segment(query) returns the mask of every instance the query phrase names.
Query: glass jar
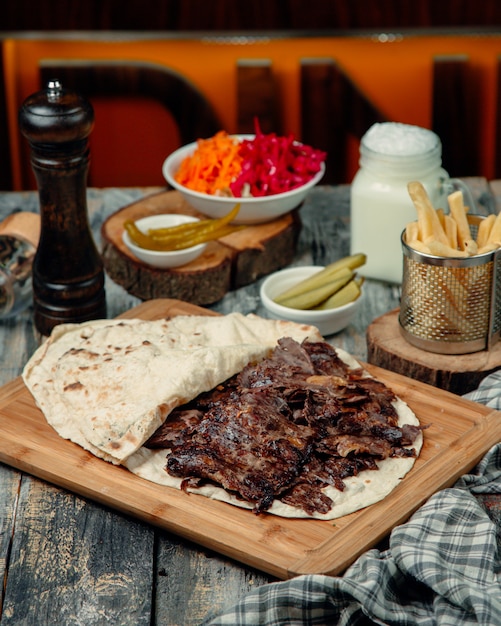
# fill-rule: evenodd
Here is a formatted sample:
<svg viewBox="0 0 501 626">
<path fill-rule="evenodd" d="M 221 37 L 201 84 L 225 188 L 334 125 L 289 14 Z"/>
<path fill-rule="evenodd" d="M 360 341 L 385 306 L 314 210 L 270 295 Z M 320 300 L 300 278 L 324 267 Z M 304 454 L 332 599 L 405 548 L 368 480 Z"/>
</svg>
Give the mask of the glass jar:
<svg viewBox="0 0 501 626">
<path fill-rule="evenodd" d="M 0 238 L 0 318 L 7 318 L 15 316 L 30 305 L 32 301 L 32 287 L 31 276 L 33 259 L 37 248 L 28 241 L 12 235 L 1 233 Z"/>
<path fill-rule="evenodd" d="M 362 138 L 360 149 L 360 168 L 353 180 L 351 187 L 351 253 L 364 252 L 367 256 L 366 265 L 358 270 L 364 276 L 394 283 L 401 283 L 403 262 L 401 235 L 407 223 L 417 220 L 417 214 L 407 189 L 407 184 L 412 181 L 420 181 L 425 188 L 434 207 L 447 210 L 447 195 L 456 187 L 461 187 L 469 200 L 464 202 L 472 207 L 470 193 L 461 182 L 450 178 L 441 163 L 442 146 L 439 137 L 430 130 L 404 124 L 390 122 L 373 125 Z"/>
</svg>

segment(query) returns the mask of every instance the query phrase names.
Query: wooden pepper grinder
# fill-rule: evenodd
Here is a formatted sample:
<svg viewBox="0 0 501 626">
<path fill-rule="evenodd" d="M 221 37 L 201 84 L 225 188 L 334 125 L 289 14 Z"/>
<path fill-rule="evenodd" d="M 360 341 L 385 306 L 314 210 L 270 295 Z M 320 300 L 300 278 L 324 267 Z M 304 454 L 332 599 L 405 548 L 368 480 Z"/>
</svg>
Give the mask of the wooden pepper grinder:
<svg viewBox="0 0 501 626">
<path fill-rule="evenodd" d="M 53 327 L 61 323 L 86 321 L 106 317 L 106 307 L 103 264 L 90 231 L 87 212 L 86 187 L 89 159 L 88 138 L 94 125 L 94 113 L 90 103 L 75 92 L 64 89 L 58 80 L 48 81 L 46 89 L 33 94 L 24 101 L 19 112 L 19 122 L 21 131 L 28 141 L 31 149 L 31 163 L 36 179 L 39 193 L 41 220 L 40 238 L 33 264 L 33 297 L 35 326 L 42 335 L 49 335 Z"/>
</svg>

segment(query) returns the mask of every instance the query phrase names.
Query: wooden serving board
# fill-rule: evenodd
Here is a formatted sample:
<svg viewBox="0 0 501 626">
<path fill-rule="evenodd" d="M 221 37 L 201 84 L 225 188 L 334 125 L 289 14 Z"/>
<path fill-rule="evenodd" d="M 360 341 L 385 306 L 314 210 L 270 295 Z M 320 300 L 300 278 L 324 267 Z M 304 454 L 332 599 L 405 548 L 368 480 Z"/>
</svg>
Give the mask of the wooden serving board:
<svg viewBox="0 0 501 626">
<path fill-rule="evenodd" d="M 215 241 L 210 242 L 202 255 L 185 266 L 173 269 L 162 269 L 154 268 L 138 260 L 122 242 L 123 224 L 126 219 L 135 220 L 151 215 L 163 213 L 172 213 L 204 217 L 186 202 L 178 191 L 168 191 L 148 196 L 119 210 L 106 220 L 101 228 L 103 262 L 109 276 L 133 295 L 144 300 L 159 298 L 174 298 L 199 305 L 208 305 L 218 301 L 229 291 L 248 284 L 291 263 L 295 253 L 301 225 L 297 210 L 270 222 L 250 226 Z"/>
<path fill-rule="evenodd" d="M 267 514 L 257 516 L 251 511 L 151 483 L 134 475 L 124 468 L 107 463 L 59 436 L 46 422 L 21 379 L 15 379 L 0 390 L 0 461 L 83 496 L 177 534 L 187 539 L 282 579 L 306 573 L 340 574 L 363 552 L 376 544 L 395 526 L 403 522 L 434 492 L 455 482 L 458 477 L 472 469 L 488 449 L 501 439 L 501 413 L 441 390 L 373 366 L 368 366 L 369 370 L 393 389 L 415 412 L 423 424 L 431 424 L 424 434 L 424 446 L 415 466 L 394 491 L 381 502 L 334 521 L 286 519 Z M 174 300 L 157 300 L 144 303 L 124 314 L 124 318 L 154 319 L 184 313 L 210 313 L 203 309 Z"/>
</svg>

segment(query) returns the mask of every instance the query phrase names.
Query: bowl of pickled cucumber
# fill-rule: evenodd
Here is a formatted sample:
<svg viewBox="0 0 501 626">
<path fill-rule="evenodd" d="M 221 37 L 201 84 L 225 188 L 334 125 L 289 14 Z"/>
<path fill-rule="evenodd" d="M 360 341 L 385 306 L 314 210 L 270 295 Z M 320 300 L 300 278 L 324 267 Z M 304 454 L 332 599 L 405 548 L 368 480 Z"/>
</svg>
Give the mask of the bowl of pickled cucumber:
<svg viewBox="0 0 501 626">
<path fill-rule="evenodd" d="M 275 319 L 282 319 L 315 326 L 324 337 L 341 331 L 351 323 L 362 302 L 364 278 L 358 275 L 356 270 L 366 262 L 365 254 L 360 253 L 345 257 L 326 266 L 300 266 L 283 269 L 272 274 L 263 281 L 260 290 L 261 301 L 269 316 Z"/>
<path fill-rule="evenodd" d="M 181 214 L 159 214 L 149 216 L 133 221 L 126 221 L 122 237 L 123 242 L 136 258 L 148 265 L 159 268 L 174 268 L 188 264 L 200 256 L 206 248 L 208 239 L 202 240 L 199 230 L 201 220 L 195 217 Z"/>
</svg>

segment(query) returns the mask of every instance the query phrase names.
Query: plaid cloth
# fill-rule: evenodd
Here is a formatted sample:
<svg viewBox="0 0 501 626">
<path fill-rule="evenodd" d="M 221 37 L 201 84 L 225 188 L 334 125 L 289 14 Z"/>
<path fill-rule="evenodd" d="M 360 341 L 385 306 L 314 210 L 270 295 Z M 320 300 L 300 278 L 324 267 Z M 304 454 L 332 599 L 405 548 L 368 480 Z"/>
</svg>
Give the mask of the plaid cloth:
<svg viewBox="0 0 501 626">
<path fill-rule="evenodd" d="M 491 374 L 482 380 L 478 388 L 470 393 L 464 394 L 463 397 L 490 407 L 497 410 L 501 409 L 501 369 Z"/>
<path fill-rule="evenodd" d="M 205 622 L 206 625 L 317 626 L 369 626 L 374 624 L 389 626 L 501 626 L 501 518 L 492 519 L 482 504 L 482 498 L 492 494 L 501 494 L 501 442 L 491 449 L 471 474 L 462 477 L 453 487 L 436 493 L 404 524 L 395 528 L 390 535 L 388 549 L 382 551 L 375 549 L 367 551 L 340 577 L 308 575 L 259 587 L 222 614 Z M 488 377 L 468 398 L 499 409 L 501 404 L 501 371 Z"/>
</svg>

